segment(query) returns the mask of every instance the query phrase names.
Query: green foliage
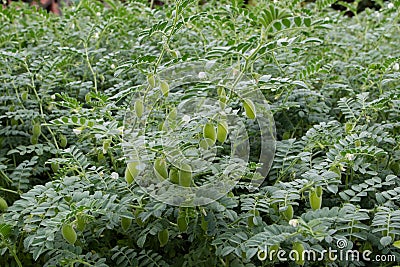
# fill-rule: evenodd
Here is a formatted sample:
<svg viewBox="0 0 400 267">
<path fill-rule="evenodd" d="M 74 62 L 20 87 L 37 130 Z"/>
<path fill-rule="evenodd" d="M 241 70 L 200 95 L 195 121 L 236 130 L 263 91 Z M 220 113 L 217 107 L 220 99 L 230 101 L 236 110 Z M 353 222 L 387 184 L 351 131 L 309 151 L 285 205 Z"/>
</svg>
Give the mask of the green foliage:
<svg viewBox="0 0 400 267">
<path fill-rule="evenodd" d="M 400 260 L 398 242 L 400 234 L 400 80 L 398 43 L 399 1 L 392 1 L 395 8 L 384 7 L 379 13 L 368 9 L 350 19 L 328 8 L 334 1 L 324 0 L 306 5 L 298 1 L 259 1 L 253 6 L 243 6 L 242 1 L 210 1 L 202 6 L 193 0 L 167 1 L 166 6 L 150 9 L 147 1 L 106 2 L 84 0 L 64 9 L 61 18 L 25 5 L 0 10 L 0 195 L 9 207 L 0 213 L 0 266 L 274 266 L 280 262 L 276 258 L 262 261 L 258 257 L 264 248 L 291 250 L 294 243 L 318 251 L 336 248 L 337 240 L 346 240 L 349 249 L 360 251 L 371 250 L 374 255 L 394 255 Z M 267 100 L 275 119 L 277 136 L 275 157 L 271 170 L 258 190 L 249 193 L 245 179 L 240 180 L 229 194 L 206 206 L 193 208 L 169 206 L 150 197 L 135 183 L 128 184 L 125 180 L 127 166 L 122 149 L 125 113 L 140 96 L 146 95 L 142 85 L 159 86 L 158 73 L 170 66 L 198 60 L 211 60 L 234 67 L 248 75 Z M 198 86 L 193 90 L 182 91 L 179 99 L 172 99 L 170 107 L 159 101 L 152 107 L 157 111 L 172 110 L 178 106 L 180 100 L 193 95 L 210 97 L 217 95 L 217 89 Z M 244 172 L 244 178 L 257 166 L 257 129 L 249 122 L 249 135 L 254 137 L 249 166 Z M 373 263 L 340 261 L 333 263 L 326 259 L 322 261 L 306 261 L 304 266 L 360 266 Z M 307 196 L 317 187 L 323 187 L 322 207 L 313 211 Z M 69 224 L 76 233 L 76 241 L 70 244 L 62 236 L 62 226 Z M 157 164 L 156 168 L 165 179 L 171 173 L 171 167 Z M 159 94 L 171 98 L 172 84 L 164 85 Z M 151 136 L 159 134 L 158 125 L 145 124 Z M 167 242 L 159 243 L 160 231 L 168 232 Z M 226 163 L 219 157 L 214 166 L 217 170 Z M 202 136 L 202 126 L 190 128 Z M 236 105 L 241 108 L 243 103 L 233 96 Z M 292 208 L 293 220 L 286 216 Z"/>
</svg>

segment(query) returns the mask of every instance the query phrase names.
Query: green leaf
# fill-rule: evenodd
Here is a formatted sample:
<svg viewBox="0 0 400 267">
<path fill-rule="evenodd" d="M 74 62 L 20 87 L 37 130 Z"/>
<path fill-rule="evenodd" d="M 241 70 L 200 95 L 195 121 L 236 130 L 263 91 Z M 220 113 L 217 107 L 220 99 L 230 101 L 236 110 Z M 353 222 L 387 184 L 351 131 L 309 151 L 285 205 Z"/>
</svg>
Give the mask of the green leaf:
<svg viewBox="0 0 400 267">
<path fill-rule="evenodd" d="M 380 243 L 384 246 L 387 246 L 391 244 L 392 242 L 392 238 L 389 236 L 385 236 L 380 239 Z"/>
</svg>

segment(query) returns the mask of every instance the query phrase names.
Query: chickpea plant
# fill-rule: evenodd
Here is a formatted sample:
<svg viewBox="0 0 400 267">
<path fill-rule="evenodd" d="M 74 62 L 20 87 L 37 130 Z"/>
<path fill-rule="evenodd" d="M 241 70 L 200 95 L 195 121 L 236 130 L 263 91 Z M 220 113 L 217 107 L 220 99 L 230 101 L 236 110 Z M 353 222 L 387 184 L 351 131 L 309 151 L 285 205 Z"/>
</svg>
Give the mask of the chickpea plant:
<svg viewBox="0 0 400 267">
<path fill-rule="evenodd" d="M 65 7 L 61 17 L 24 4 L 0 10 L 0 266 L 274 266 L 280 264 L 291 266 L 400 266 L 399 238 L 400 234 L 400 141 L 399 136 L 400 100 L 399 1 L 374 1 L 382 7 L 357 13 L 354 4 L 343 4 L 343 12 L 331 9 L 332 0 L 300 1 L 255 1 L 249 6 L 240 0 L 208 1 L 176 0 L 151 8 L 148 1 L 96 1 L 82 0 Z M 377 255 L 387 256 L 388 262 L 309 260 L 301 253 L 308 250 L 322 251 L 330 248 L 345 251 L 371 251 L 371 260 Z M 286 262 L 268 252 L 277 250 L 296 251 L 300 256 Z M 356 12 L 351 18 L 345 15 L 348 11 Z"/>
</svg>

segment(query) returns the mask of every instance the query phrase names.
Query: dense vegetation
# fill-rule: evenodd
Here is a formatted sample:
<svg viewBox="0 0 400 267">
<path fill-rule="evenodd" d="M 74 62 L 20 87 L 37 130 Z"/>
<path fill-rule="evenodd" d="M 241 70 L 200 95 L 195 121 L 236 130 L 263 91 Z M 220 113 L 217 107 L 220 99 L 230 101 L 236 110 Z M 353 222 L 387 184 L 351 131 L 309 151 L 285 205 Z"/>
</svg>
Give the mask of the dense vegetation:
<svg viewBox="0 0 400 267">
<path fill-rule="evenodd" d="M 126 3 L 85 0 L 63 10 L 63 16 L 56 16 L 21 3 L 18 10 L 12 7 L 0 11 L 0 266 L 273 266 L 279 264 L 278 258 L 260 260 L 265 250 L 339 249 L 372 250 L 371 259 L 376 255 L 394 255 L 399 266 L 400 206 L 400 45 L 399 1 L 384 2 L 380 11 L 367 9 L 350 18 L 328 7 L 335 1 L 321 0 L 306 4 L 300 1 L 259 1 L 253 6 L 244 6 L 242 1 L 209 1 L 205 5 L 191 0 L 168 1 L 166 5 L 151 10 L 147 1 Z M 214 62 L 244 73 L 252 83 L 243 84 L 263 93 L 275 122 L 276 150 L 271 169 L 260 187 L 249 191 L 248 177 L 253 173 L 262 149 L 252 113 L 253 104 L 232 95 L 227 104 L 239 110 L 238 116 L 244 121 L 250 138 L 250 159 L 239 181 L 229 193 L 208 205 L 192 207 L 168 205 L 146 194 L 144 189 L 125 177 L 133 174 L 127 170 L 128 159 L 122 145 L 128 141 L 124 136 L 127 110 L 141 116 L 140 98 L 159 89 L 155 83 L 165 69 L 187 62 Z M 181 88 L 175 93 L 170 83 L 160 86 L 165 97 L 170 94 L 168 102 L 158 101 L 153 108 L 162 120 L 166 118 L 162 111 L 170 110 L 186 98 L 221 97 L 223 91 L 200 84 L 192 91 Z M 299 258 L 281 265 L 330 266 L 393 266 L 397 262 L 337 261 L 326 258 L 321 261 L 308 261 Z M 216 172 L 227 164 L 229 146 L 223 146 L 218 138 L 218 158 L 213 166 Z M 157 117 L 142 126 L 152 141 L 162 131 L 156 127 Z M 210 130 L 190 125 L 188 132 L 216 139 Z M 163 158 L 154 164 L 159 176 L 165 176 Z M 150 161 L 159 155 L 159 145 L 151 147 Z M 166 135 L 164 145 L 174 141 L 174 135 Z M 356 10 L 356 4 L 347 4 L 345 8 Z"/>
</svg>

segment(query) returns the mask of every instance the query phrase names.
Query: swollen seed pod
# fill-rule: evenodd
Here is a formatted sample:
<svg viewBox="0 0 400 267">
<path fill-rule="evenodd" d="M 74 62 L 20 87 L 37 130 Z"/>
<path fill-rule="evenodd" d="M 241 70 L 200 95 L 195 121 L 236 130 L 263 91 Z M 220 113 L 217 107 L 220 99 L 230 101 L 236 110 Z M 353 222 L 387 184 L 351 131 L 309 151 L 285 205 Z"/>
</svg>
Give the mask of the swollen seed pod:
<svg viewBox="0 0 400 267">
<path fill-rule="evenodd" d="M 91 94 L 89 93 L 88 92 L 85 96 L 85 100 L 88 104 L 91 100 Z"/>
<path fill-rule="evenodd" d="M 161 81 L 160 83 L 160 87 L 162 94 L 166 97 L 168 96 L 169 92 L 169 84 L 165 81 Z"/>
<path fill-rule="evenodd" d="M 37 137 L 41 134 L 41 124 L 39 123 L 37 123 L 33 125 L 32 130 L 33 135 Z"/>
<path fill-rule="evenodd" d="M 169 238 L 169 234 L 168 229 L 165 229 L 158 232 L 158 238 L 160 245 L 160 247 L 164 247 L 168 242 Z"/>
<path fill-rule="evenodd" d="M 76 241 L 77 239 L 77 235 L 71 224 L 64 224 L 62 227 L 62 235 L 65 240 L 69 243 L 73 245 Z"/>
<path fill-rule="evenodd" d="M 256 115 L 256 110 L 253 102 L 249 99 L 244 99 L 243 102 L 243 104 L 245 111 L 246 116 L 250 119 L 255 119 Z"/>
<path fill-rule="evenodd" d="M 293 207 L 292 205 L 288 205 L 288 206 L 286 210 L 282 212 L 283 217 L 287 220 L 288 220 L 288 221 L 292 219 L 293 217 L 294 212 Z"/>
<path fill-rule="evenodd" d="M 304 265 L 305 261 L 304 256 L 304 249 L 305 251 L 303 244 L 299 242 L 295 242 L 297 243 L 294 243 L 292 249 L 296 252 L 295 255 L 295 260 L 296 264 L 300 265 Z"/>
<path fill-rule="evenodd" d="M 24 102 L 25 101 L 28 99 L 28 92 L 24 91 L 26 92 L 24 92 L 21 94 L 21 98 Z"/>
<path fill-rule="evenodd" d="M 177 58 L 179 58 L 181 56 L 179 51 L 174 50 L 170 50 L 170 52 L 172 56 L 172 57 Z"/>
<path fill-rule="evenodd" d="M 137 168 L 140 162 L 136 161 L 132 162 L 129 162 L 126 169 L 125 174 L 125 179 L 128 184 L 131 184 L 137 176 L 139 174 L 140 170 Z"/>
<path fill-rule="evenodd" d="M 318 196 L 316 190 L 314 190 L 309 193 L 309 197 L 310 205 L 313 210 L 317 210 L 321 208 L 322 200 L 322 195 L 320 196 Z"/>
<path fill-rule="evenodd" d="M 175 169 L 171 169 L 169 172 L 169 178 L 170 182 L 175 184 L 179 184 L 179 174 L 177 170 Z"/>
<path fill-rule="evenodd" d="M 209 139 L 213 141 L 214 144 L 216 140 L 216 132 L 214 127 L 212 123 L 208 122 L 204 125 L 203 130 L 203 136 L 205 139 Z"/>
<path fill-rule="evenodd" d="M 360 147 L 362 145 L 361 140 L 355 140 L 355 142 L 354 143 L 356 147 Z"/>
<path fill-rule="evenodd" d="M 121 226 L 123 230 L 123 231 L 127 231 L 130 227 L 132 222 L 132 219 L 131 218 L 123 217 L 121 219 Z"/>
<path fill-rule="evenodd" d="M 147 81 L 152 89 L 153 88 L 156 86 L 156 82 L 155 79 L 154 74 L 148 74 L 147 77 Z"/>
<path fill-rule="evenodd" d="M 129 186 L 134 180 L 134 178 L 129 171 L 128 167 L 127 169 L 126 167 L 125 174 L 125 180 L 128 184 Z"/>
<path fill-rule="evenodd" d="M 353 123 L 349 122 L 348 121 L 345 125 L 345 132 L 348 134 L 354 129 L 355 125 Z"/>
<path fill-rule="evenodd" d="M 0 198 L 0 210 L 1 212 L 5 212 L 8 208 L 8 205 L 6 201 L 1 196 Z"/>
<path fill-rule="evenodd" d="M 134 106 L 135 112 L 137 117 L 139 118 L 143 115 L 144 109 L 144 105 L 142 100 L 141 99 L 137 99 L 135 102 Z"/>
<path fill-rule="evenodd" d="M 38 137 L 34 135 L 35 136 L 31 136 L 30 140 L 32 145 L 34 145 L 38 144 Z"/>
<path fill-rule="evenodd" d="M 178 230 L 181 232 L 186 232 L 187 228 L 188 228 L 188 224 L 186 220 L 186 217 L 183 215 L 179 214 L 178 219 L 177 217 L 177 222 Z"/>
<path fill-rule="evenodd" d="M 56 173 L 59 169 L 59 164 L 54 162 L 51 163 L 51 168 L 54 173 Z"/>
<path fill-rule="evenodd" d="M 249 216 L 247 219 L 247 223 L 249 227 L 254 227 L 256 224 L 256 217 L 254 216 Z"/>
<path fill-rule="evenodd" d="M 217 130 L 217 139 L 220 143 L 224 143 L 226 141 L 228 134 L 228 126 L 226 122 L 227 121 L 222 121 L 218 123 Z"/>
<path fill-rule="evenodd" d="M 111 143 L 111 139 L 105 139 L 104 141 L 103 139 L 103 143 L 102 146 L 103 144 L 102 150 L 103 148 L 103 154 L 107 154 L 108 149 Z"/>
<path fill-rule="evenodd" d="M 83 232 L 85 228 L 86 224 L 86 219 L 84 214 L 79 213 L 78 215 L 77 213 L 76 220 L 76 229 L 79 231 Z"/>
<path fill-rule="evenodd" d="M 192 180 L 192 174 L 191 167 L 187 164 L 182 164 L 182 165 L 179 171 L 179 185 L 185 187 L 190 187 Z"/>
<path fill-rule="evenodd" d="M 136 223 L 140 226 L 144 226 L 144 222 L 143 221 L 140 217 L 139 215 L 144 211 L 140 209 L 136 209 L 135 212 L 135 219 Z"/>
<path fill-rule="evenodd" d="M 63 135 L 61 134 L 59 137 L 60 141 L 60 145 L 63 149 L 64 148 L 67 146 L 67 138 Z"/>
<path fill-rule="evenodd" d="M 168 177 L 168 169 L 167 164 L 164 158 L 157 158 L 154 162 L 153 168 L 155 173 L 158 178 L 163 179 L 167 179 Z"/>
<path fill-rule="evenodd" d="M 283 140 L 287 140 L 291 138 L 291 132 L 289 131 L 287 131 L 283 133 L 282 138 Z"/>
<path fill-rule="evenodd" d="M 224 88 L 221 87 L 217 89 L 217 91 L 219 98 L 219 102 L 221 109 L 224 109 L 226 105 L 227 100 L 226 93 L 226 92 Z"/>
</svg>

